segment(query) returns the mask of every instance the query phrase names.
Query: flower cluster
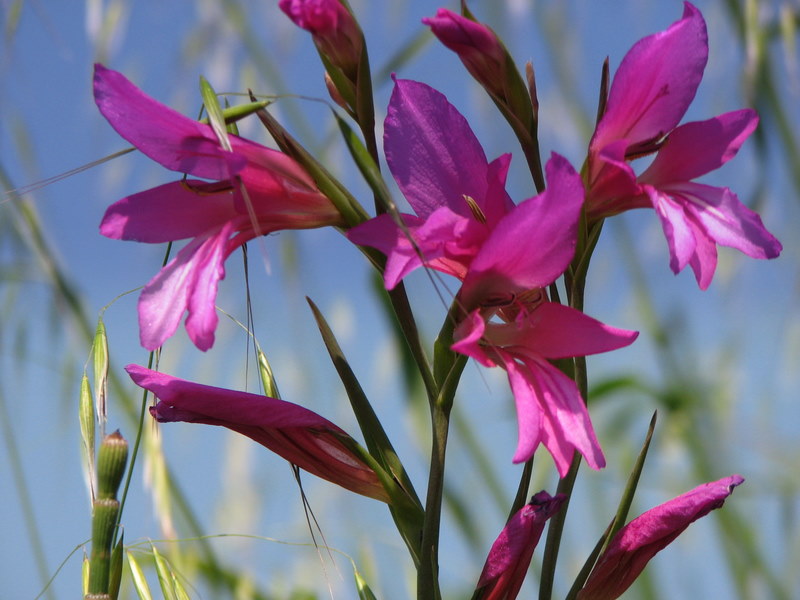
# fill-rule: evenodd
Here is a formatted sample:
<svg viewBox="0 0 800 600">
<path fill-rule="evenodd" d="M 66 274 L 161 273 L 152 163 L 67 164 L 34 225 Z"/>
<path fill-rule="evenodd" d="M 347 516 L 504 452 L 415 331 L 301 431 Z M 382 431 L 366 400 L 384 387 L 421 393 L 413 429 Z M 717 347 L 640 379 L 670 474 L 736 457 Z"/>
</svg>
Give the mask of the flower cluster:
<svg viewBox="0 0 800 600">
<path fill-rule="evenodd" d="M 632 345 L 639 333 L 609 326 L 583 313 L 583 277 L 601 221 L 631 209 L 653 208 L 662 224 L 675 274 L 690 264 L 701 290 L 710 286 L 717 262 L 717 245 L 731 246 L 754 258 L 775 258 L 782 246 L 731 190 L 693 181 L 732 159 L 759 121 L 752 109 L 730 112 L 706 121 L 679 124 L 700 84 L 708 53 L 706 27 L 701 13 L 687 1 L 682 18 L 664 31 L 638 41 L 623 59 L 613 79 L 581 172 L 554 151 L 545 165 L 531 168 L 540 192 L 515 203 L 505 189 L 511 154 L 489 160 L 467 121 L 443 94 L 423 82 L 395 78 L 384 126 L 383 149 L 387 166 L 414 214 L 387 210 L 350 228 L 305 155 L 288 146 L 273 150 L 230 133 L 224 144 L 212 126 L 186 118 L 144 94 L 121 74 L 97 64 L 93 88 L 98 109 L 118 133 L 143 153 L 170 170 L 192 176 L 126 197 L 109 207 L 99 229 L 106 237 L 150 243 L 190 240 L 144 288 L 138 305 L 141 345 L 155 351 L 176 331 L 185 312 L 187 335 L 201 351 L 213 347 L 217 319 L 215 302 L 226 259 L 248 240 L 280 230 L 339 227 L 349 241 L 376 257 L 387 290 L 398 291 L 400 282 L 420 266 L 453 277 L 458 283 L 443 332 L 449 362 L 471 358 L 484 366 L 505 370 L 517 412 L 518 440 L 513 463 L 527 462 L 544 445 L 562 479 L 581 456 L 594 470 L 607 464 L 574 368 L 583 357 Z M 308 409 L 274 398 L 204 386 L 131 365 L 127 369 L 134 382 L 160 398 L 150 412 L 160 422 L 184 421 L 224 426 L 250 437 L 293 464 L 356 493 L 389 503 L 399 524 L 414 521 L 400 504 L 381 445 L 383 432 L 362 425 L 374 463 L 346 432 Z M 538 108 L 532 76 L 526 87 L 500 38 L 465 9 L 461 15 L 443 9 L 424 23 L 458 56 L 512 124 L 529 165 L 538 161 Z M 595 565 L 579 598 L 615 598 L 629 586 L 650 558 L 693 521 L 719 505 L 742 479 L 735 476 L 701 487 L 639 517 L 619 531 Z M 309 31 L 325 65 L 328 88 L 368 138 L 372 112 L 365 38 L 349 7 L 337 0 L 281 0 L 279 6 L 297 25 Z M 485 598 L 515 598 L 546 520 L 562 509 L 566 496 L 540 493 L 513 515 L 492 548 L 478 583 Z M 416 559 L 425 566 L 427 525 L 412 533 L 399 525 Z M 431 376 L 428 390 L 435 413 L 449 383 Z M 422 510 L 409 484 L 400 482 L 409 505 Z M 637 174 L 632 161 L 652 155 L 651 165 Z M 564 280 L 565 301 L 558 296 L 556 282 Z"/>
</svg>

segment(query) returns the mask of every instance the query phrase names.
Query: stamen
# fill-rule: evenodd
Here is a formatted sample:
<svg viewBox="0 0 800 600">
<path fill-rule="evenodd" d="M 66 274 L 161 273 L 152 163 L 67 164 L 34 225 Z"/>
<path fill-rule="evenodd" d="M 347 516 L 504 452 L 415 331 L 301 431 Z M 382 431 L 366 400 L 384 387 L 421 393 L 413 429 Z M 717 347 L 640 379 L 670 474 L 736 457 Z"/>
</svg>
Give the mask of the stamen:
<svg viewBox="0 0 800 600">
<path fill-rule="evenodd" d="M 184 178 L 181 182 L 182 187 L 189 191 L 198 195 L 212 195 L 232 191 L 233 187 L 229 181 L 223 181 L 208 183 L 203 182 L 195 184 L 190 183 Z"/>
<path fill-rule="evenodd" d="M 485 215 L 477 203 L 473 198 L 468 195 L 464 194 L 462 196 L 467 204 L 476 220 L 482 224 L 486 224 L 486 219 Z"/>
</svg>

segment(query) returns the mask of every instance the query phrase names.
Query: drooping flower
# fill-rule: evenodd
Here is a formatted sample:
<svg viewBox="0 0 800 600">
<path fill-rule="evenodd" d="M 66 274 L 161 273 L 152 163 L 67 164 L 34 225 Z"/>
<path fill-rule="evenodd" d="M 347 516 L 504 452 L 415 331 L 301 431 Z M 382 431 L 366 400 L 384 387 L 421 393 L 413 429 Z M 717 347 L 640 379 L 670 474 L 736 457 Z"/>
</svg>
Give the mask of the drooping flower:
<svg viewBox="0 0 800 600">
<path fill-rule="evenodd" d="M 374 471 L 369 467 L 342 442 L 351 437 L 336 425 L 304 407 L 275 398 L 209 386 L 187 381 L 135 365 L 127 365 L 126 370 L 137 385 L 153 393 L 160 400 L 149 412 L 160 422 L 188 422 L 222 426 L 247 436 L 298 467 L 356 493 L 388 503 L 388 496 Z"/>
<path fill-rule="evenodd" d="M 475 358 L 486 366 L 500 366 L 507 369 L 517 405 L 520 437 L 514 461 L 528 460 L 541 442 L 551 451 L 560 473 L 565 474 L 575 450 L 585 455 L 591 467 L 600 468 L 606 464 L 576 385 L 549 363 L 548 359 L 580 356 L 627 346 L 638 334 L 608 327 L 571 308 L 550 304 L 543 289 L 562 274 L 573 258 L 584 191 L 580 177 L 563 157 L 554 154 L 546 166 L 548 190 L 515 206 L 504 189 L 510 157 L 505 155 L 490 163 L 464 117 L 438 92 L 419 82 L 398 80 L 388 108 L 384 145 L 390 170 L 416 215 L 401 215 L 405 227 L 398 226 L 389 215 L 382 215 L 348 231 L 349 240 L 378 248 L 387 255 L 384 283 L 391 289 L 404 276 L 422 265 L 457 277 L 463 282 L 457 298 L 465 319 L 455 328 L 453 350 Z"/>
<path fill-rule="evenodd" d="M 605 113 L 598 124 L 589 146 L 587 212 L 591 221 L 636 208 L 654 208 L 659 217 L 670 249 L 670 268 L 677 273 L 690 264 L 701 289 L 706 289 L 711 282 L 717 263 L 717 244 L 735 248 L 752 257 L 763 259 L 777 257 L 783 247 L 766 229 L 758 215 L 743 205 L 731 190 L 697 183 L 692 180 L 718 168 L 735 156 L 742 144 L 757 126 L 758 116 L 750 109 L 729 112 L 709 120 L 678 125 L 694 97 L 702 77 L 708 55 L 706 24 L 701 13 L 686 1 L 683 17 L 664 31 L 644 38 L 635 44 L 623 59 L 613 79 Z M 638 178 L 628 161 L 657 152 L 653 163 Z"/>
<path fill-rule="evenodd" d="M 94 84 L 95 100 L 101 112 L 120 135 L 149 157 L 169 169 L 216 181 L 184 180 L 166 184 L 126 197 L 110 206 L 100 225 L 101 233 L 110 238 L 156 243 L 193 238 L 145 287 L 139 301 L 140 341 L 147 350 L 154 350 L 176 331 L 184 312 L 188 311 L 186 325 L 187 333 L 198 348 L 205 351 L 212 346 L 217 320 L 215 304 L 218 282 L 225 277 L 224 260 L 237 248 L 253 238 L 283 229 L 302 229 L 341 224 L 341 218 L 329 200 L 319 192 L 310 176 L 293 160 L 286 155 L 234 135 L 229 135 L 231 151 L 224 150 L 211 127 L 188 118 L 146 95 L 121 74 L 97 64 L 95 69 Z"/>
<path fill-rule="evenodd" d="M 644 513 L 620 529 L 599 559 L 579 595 L 578 600 L 612 600 L 621 596 L 636 579 L 653 556 L 677 538 L 691 523 L 723 505 L 725 500 L 744 479 L 737 474 L 713 482 L 704 484 Z"/>
<path fill-rule="evenodd" d="M 512 516 L 492 546 L 478 582 L 478 587 L 483 588 L 481 600 L 514 600 L 518 594 L 529 568 L 533 552 L 542 534 L 546 521 L 558 511 L 566 496 L 561 493 L 551 497 L 545 490 L 532 496 L 530 503 L 524 506 Z"/>
</svg>

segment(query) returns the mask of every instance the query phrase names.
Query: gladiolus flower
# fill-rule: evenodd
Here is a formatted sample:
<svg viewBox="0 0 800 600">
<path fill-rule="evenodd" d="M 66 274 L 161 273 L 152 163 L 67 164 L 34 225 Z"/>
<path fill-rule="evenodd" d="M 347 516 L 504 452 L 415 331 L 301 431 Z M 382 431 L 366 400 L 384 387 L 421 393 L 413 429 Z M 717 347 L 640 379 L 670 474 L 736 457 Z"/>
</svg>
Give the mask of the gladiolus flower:
<svg viewBox="0 0 800 600">
<path fill-rule="evenodd" d="M 518 594 L 529 568 L 533 552 L 541 536 L 546 521 L 558 511 L 566 496 L 561 494 L 551 497 L 545 490 L 533 495 L 530 502 L 512 516 L 493 544 L 478 582 L 478 587 L 483 589 L 482 600 L 513 600 Z"/>
<path fill-rule="evenodd" d="M 598 561 L 578 596 L 578 600 L 612 600 L 621 596 L 636 579 L 653 556 L 677 538 L 691 523 L 723 505 L 725 500 L 744 479 L 738 475 L 733 475 L 714 482 L 703 484 L 692 490 L 644 513 L 620 529 Z"/>
<path fill-rule="evenodd" d="M 153 393 L 160 401 L 149 411 L 160 422 L 188 422 L 222 426 L 252 439 L 293 464 L 315 475 L 356 493 L 386 502 L 389 498 L 374 471 L 364 463 L 343 442 L 351 437 L 336 425 L 304 407 L 275 398 L 198 384 L 147 369 L 137 365 L 127 365 L 126 370 L 137 385 Z"/>
<path fill-rule="evenodd" d="M 691 180 L 718 168 L 735 156 L 742 144 L 757 126 L 758 118 L 752 109 L 730 112 L 708 120 L 677 125 L 694 97 L 707 61 L 708 49 L 706 26 L 701 13 L 686 1 L 683 17 L 665 31 L 642 39 L 626 54 L 612 82 L 605 114 L 598 124 L 589 146 L 587 214 L 591 221 L 636 208 L 654 208 L 659 217 L 670 249 L 670 266 L 675 274 L 690 264 L 701 289 L 709 287 L 717 264 L 717 244 L 735 248 L 754 258 L 766 259 L 778 256 L 783 246 L 766 230 L 758 215 L 743 205 L 731 190 L 696 183 Z M 628 161 L 656 152 L 656 156 L 649 168 L 637 178 Z"/>
<path fill-rule="evenodd" d="M 528 460 L 541 442 L 549 449 L 562 476 L 566 473 L 576 448 L 594 469 L 606 464 L 576 384 L 548 363 L 548 359 L 581 356 L 627 346 L 638 334 L 609 327 L 573 309 L 549 303 L 543 289 L 562 275 L 575 253 L 577 228 L 585 192 L 579 176 L 564 158 L 554 154 L 546 166 L 548 190 L 515 206 L 503 187 L 510 159 L 507 154 L 490 163 L 464 117 L 438 92 L 419 82 L 398 80 L 387 111 L 384 146 L 390 169 L 416 215 L 401 215 L 406 229 L 400 228 L 389 215 L 381 215 L 348 231 L 349 240 L 381 249 L 387 256 L 384 284 L 390 289 L 413 269 L 425 265 L 463 280 L 457 299 L 466 317 L 455 330 L 453 350 L 473 357 L 486 366 L 501 366 L 507 370 L 517 405 L 520 436 L 514 462 Z"/>
<path fill-rule="evenodd" d="M 181 180 L 126 197 L 109 207 L 100 225 L 100 232 L 108 238 L 157 243 L 193 238 L 144 288 L 138 306 L 141 344 L 148 350 L 156 349 L 175 332 L 185 311 L 187 333 L 200 350 L 212 347 L 218 318 L 214 309 L 218 283 L 225 276 L 224 261 L 234 250 L 255 237 L 283 229 L 301 229 L 343 224 L 333 204 L 316 187 L 309 175 L 288 155 L 230 134 L 231 151 L 224 150 L 211 127 L 187 118 L 143 93 L 121 74 L 97 64 L 95 69 L 94 86 L 95 100 L 101 112 L 120 135 L 149 157 L 169 169 L 216 181 Z"/>
</svg>

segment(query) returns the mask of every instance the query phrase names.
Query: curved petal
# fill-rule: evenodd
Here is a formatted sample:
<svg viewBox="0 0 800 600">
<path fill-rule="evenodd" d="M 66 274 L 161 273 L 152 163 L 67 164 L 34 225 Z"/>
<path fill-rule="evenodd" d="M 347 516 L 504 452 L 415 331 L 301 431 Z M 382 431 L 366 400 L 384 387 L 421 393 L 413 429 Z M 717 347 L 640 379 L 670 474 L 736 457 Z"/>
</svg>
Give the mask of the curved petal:
<svg viewBox="0 0 800 600">
<path fill-rule="evenodd" d="M 687 123 L 676 128 L 669 136 L 666 142 L 661 148 L 650 166 L 639 178 L 640 182 L 658 186 L 662 184 L 680 181 L 688 181 L 712 171 L 716 169 L 734 157 L 743 143 L 756 128 L 759 120 L 757 114 L 750 108 L 727 113 L 705 121 Z"/>
<path fill-rule="evenodd" d="M 573 257 L 576 244 L 578 222 L 584 198 L 584 188 L 580 177 L 566 159 L 554 153 L 546 166 L 549 189 L 537 196 L 524 201 L 498 223 L 480 249 L 470 266 L 461 293 L 465 308 L 470 309 L 480 304 L 482 298 L 492 297 L 498 293 L 512 293 L 546 286 L 562 274 Z"/>
<path fill-rule="evenodd" d="M 238 216 L 233 204 L 233 196 L 229 191 L 214 194 L 198 193 L 191 188 L 205 186 L 205 182 L 189 180 L 169 183 L 126 197 L 112 204 L 107 210 L 101 222 L 100 233 L 108 238 L 150 243 L 174 241 L 199 235 L 213 228 L 218 228 L 227 221 Z"/>
<path fill-rule="evenodd" d="M 184 311 L 189 310 L 186 326 L 188 335 L 199 349 L 205 351 L 213 345 L 215 329 L 218 321 L 215 305 L 218 282 L 225 277 L 224 261 L 228 253 L 228 240 L 234 229 L 233 224 L 228 223 L 219 229 L 195 238 L 146 285 L 140 297 L 138 305 L 141 345 L 152 352 L 176 331 Z"/>
<path fill-rule="evenodd" d="M 670 254 L 670 269 L 676 274 L 682 270 L 690 261 L 695 254 L 698 243 L 697 239 L 702 233 L 699 228 L 699 223 L 694 223 L 688 218 L 680 202 L 650 185 L 644 185 L 644 189 L 649 197 L 660 220 L 668 246 Z M 713 275 L 716 264 L 716 256 L 714 256 L 713 264 L 707 266 L 706 271 Z M 707 280 L 710 282 L 710 275 Z"/>
<path fill-rule="evenodd" d="M 192 120 L 145 94 L 120 73 L 109 69 L 98 63 L 95 67 L 94 80 L 94 97 L 99 110 L 117 132 L 143 153 L 168 169 L 210 179 L 227 179 L 245 167 L 246 159 L 235 152 L 226 152 L 220 146 L 217 138 L 210 126 Z"/>
<path fill-rule="evenodd" d="M 666 30 L 644 38 L 637 42 L 624 57 L 613 79 L 605 113 L 598 125 L 589 147 L 593 154 L 615 140 L 626 139 L 632 145 L 659 139 L 676 127 L 694 97 L 707 61 L 708 45 L 706 26 L 701 13 L 689 3 L 685 1 L 683 17 Z"/>
<path fill-rule="evenodd" d="M 614 328 L 594 319 L 575 309 L 553 302 L 544 302 L 534 308 L 526 315 L 522 315 L 513 323 L 488 323 L 484 336 L 488 344 L 508 348 L 522 348 L 548 359 L 556 359 L 596 354 L 621 348 L 630 345 L 638 336 L 638 332 Z"/>
<path fill-rule="evenodd" d="M 424 219 L 440 206 L 448 206 L 454 212 L 466 217 L 472 216 L 466 196 L 475 201 L 484 213 L 491 213 L 493 209 L 484 205 L 489 180 L 487 159 L 481 146 L 464 117 L 449 103 L 444 95 L 425 84 L 409 80 L 396 80 L 385 122 L 384 145 L 387 162 L 401 190 L 417 214 Z"/>
<path fill-rule="evenodd" d="M 476 360 L 486 367 L 493 367 L 497 364 L 489 355 L 480 343 L 485 331 L 486 325 L 485 321 L 479 310 L 474 310 L 468 317 L 458 324 L 454 331 L 453 336 L 454 342 L 451 348 L 454 351 L 470 357 Z"/>
</svg>

